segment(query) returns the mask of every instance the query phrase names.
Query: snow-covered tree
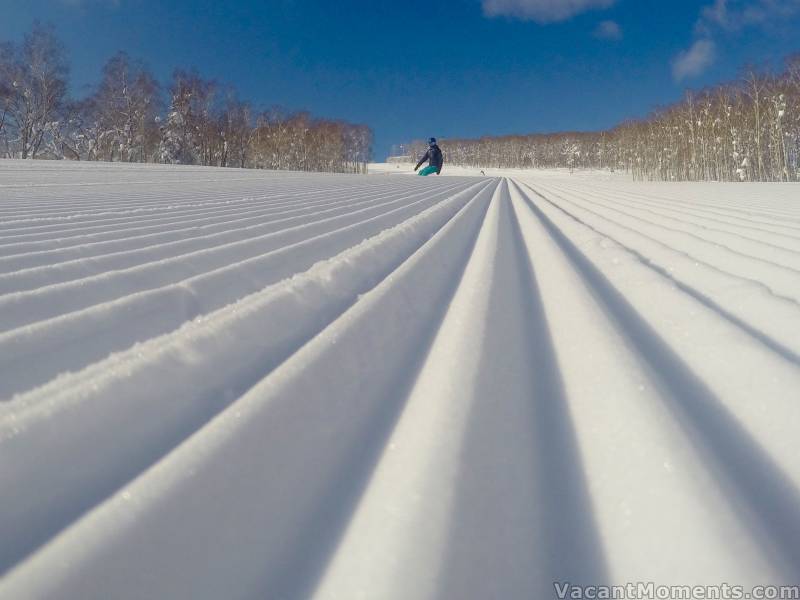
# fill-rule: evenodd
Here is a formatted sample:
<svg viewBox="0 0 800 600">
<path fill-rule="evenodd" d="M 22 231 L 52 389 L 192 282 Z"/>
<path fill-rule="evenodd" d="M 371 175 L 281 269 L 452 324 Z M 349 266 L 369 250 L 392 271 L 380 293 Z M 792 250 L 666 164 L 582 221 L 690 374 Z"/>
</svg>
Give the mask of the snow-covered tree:
<svg viewBox="0 0 800 600">
<path fill-rule="evenodd" d="M 157 120 L 160 107 L 159 87 L 154 78 L 142 64 L 134 61 L 123 51 L 108 60 L 103 70 L 103 77 L 97 89 L 91 98 L 91 106 L 98 133 L 96 152 L 99 158 L 109 161 L 147 162 L 153 157 L 158 138 Z"/>
<path fill-rule="evenodd" d="M 14 49 L 12 45 L 8 43 L 0 43 L 0 144 L 0 156 L 8 155 L 10 151 L 7 138 L 8 128 L 7 126 L 9 113 L 14 93 L 13 80 L 13 74 L 15 70 L 14 61 Z"/>
<path fill-rule="evenodd" d="M 170 88 L 170 101 L 167 114 L 161 129 L 161 138 L 159 152 L 159 157 L 162 162 L 184 164 L 193 164 L 198 161 L 199 147 L 198 137 L 194 121 L 193 108 L 194 97 L 197 92 L 194 76 L 179 70 L 174 73 L 173 82 Z"/>
<path fill-rule="evenodd" d="M 222 146 L 219 166 L 225 166 L 246 167 L 249 159 L 254 129 L 252 122 L 252 112 L 248 103 L 240 102 L 231 91 L 219 116 Z"/>
<path fill-rule="evenodd" d="M 45 144 L 47 136 L 58 127 L 66 95 L 68 70 L 63 47 L 55 35 L 53 28 L 36 22 L 30 32 L 26 34 L 20 47 L 5 45 L 0 63 L 2 71 L 2 106 L 0 112 L 3 116 L 4 126 L 13 129 L 12 145 L 22 158 L 35 158 Z"/>
<path fill-rule="evenodd" d="M 51 27 L 37 23 L 20 44 L 0 43 L 0 156 L 38 157 L 137 162 L 157 161 L 172 163 L 285 169 L 363 172 L 369 159 L 372 135 L 369 127 L 314 117 L 307 112 L 267 111 L 255 118 L 250 104 L 239 99 L 234 89 L 203 78 L 195 71 L 176 70 L 169 86 L 167 102 L 163 101 L 160 86 L 146 67 L 123 52 L 116 53 L 104 66 L 101 81 L 88 97 L 71 101 L 66 96 L 68 71 L 63 49 Z"/>
<path fill-rule="evenodd" d="M 789 58 L 784 73 L 772 74 L 748 68 L 740 80 L 697 92 L 688 92 L 682 101 L 655 111 L 645 119 L 627 121 L 608 131 L 593 133 L 561 133 L 443 140 L 441 146 L 448 163 L 476 167 L 604 168 L 628 170 L 637 179 L 746 181 L 800 181 L 800 54 Z M 418 156 L 426 150 L 423 141 L 404 144 L 411 156 Z"/>
<path fill-rule="evenodd" d="M 195 71 L 175 70 L 170 91 L 170 101 L 167 115 L 161 130 L 160 159 L 165 162 L 188 164 L 219 165 L 223 154 L 224 140 L 222 131 L 224 127 L 216 104 L 219 97 L 219 87 L 216 82 L 202 79 Z"/>
</svg>

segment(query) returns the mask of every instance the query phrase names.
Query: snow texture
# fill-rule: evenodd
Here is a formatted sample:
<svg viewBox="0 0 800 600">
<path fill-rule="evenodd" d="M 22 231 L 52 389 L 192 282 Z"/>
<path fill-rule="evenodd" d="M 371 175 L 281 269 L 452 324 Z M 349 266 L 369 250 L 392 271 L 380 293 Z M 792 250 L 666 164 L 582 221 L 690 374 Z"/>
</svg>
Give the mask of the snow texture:
<svg viewBox="0 0 800 600">
<path fill-rule="evenodd" d="M 553 598 L 553 581 L 601 585 L 645 581 L 666 585 L 796 583 L 800 570 L 800 213 L 800 187 L 792 184 L 647 184 L 590 174 L 458 171 L 454 177 L 395 177 L 409 167 L 386 165 L 372 177 L 185 167 L 2 161 L 0 176 L 0 598 L 348 598 Z"/>
</svg>

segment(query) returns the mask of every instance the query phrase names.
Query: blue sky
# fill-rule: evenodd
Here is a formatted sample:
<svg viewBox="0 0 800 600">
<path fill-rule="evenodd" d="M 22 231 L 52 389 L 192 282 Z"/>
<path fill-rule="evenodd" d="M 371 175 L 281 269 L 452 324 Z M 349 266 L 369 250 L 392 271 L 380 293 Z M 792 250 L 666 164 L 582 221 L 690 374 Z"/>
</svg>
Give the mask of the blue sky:
<svg viewBox="0 0 800 600">
<path fill-rule="evenodd" d="M 0 0 L 0 40 L 18 40 L 35 18 L 53 23 L 71 55 L 72 93 L 79 95 L 98 80 L 103 63 L 118 49 L 144 60 L 165 83 L 175 67 L 195 67 L 206 77 L 234 85 L 243 97 L 262 109 L 275 104 L 370 125 L 376 133 L 375 156 L 385 158 L 392 143 L 433 135 L 439 138 L 605 128 L 678 99 L 686 87 L 696 88 L 734 78 L 745 63 L 779 65 L 784 55 L 800 51 L 800 0 L 444 0 L 388 2 L 337 0 Z"/>
</svg>

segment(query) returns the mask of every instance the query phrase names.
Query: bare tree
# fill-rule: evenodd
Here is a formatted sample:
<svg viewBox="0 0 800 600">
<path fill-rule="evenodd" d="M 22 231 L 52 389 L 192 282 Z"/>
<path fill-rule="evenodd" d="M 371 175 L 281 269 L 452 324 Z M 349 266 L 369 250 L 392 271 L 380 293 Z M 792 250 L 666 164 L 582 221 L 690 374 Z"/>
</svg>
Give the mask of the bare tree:
<svg viewBox="0 0 800 600">
<path fill-rule="evenodd" d="M 55 158 L 139 162 L 154 160 L 171 163 L 346 172 L 364 172 L 371 153 L 372 131 L 366 126 L 315 118 L 308 113 L 272 109 L 254 118 L 250 104 L 239 99 L 235 90 L 203 78 L 195 71 L 176 70 L 169 86 L 167 108 L 164 113 L 160 86 L 146 67 L 123 52 L 116 53 L 106 64 L 99 85 L 88 97 L 70 102 L 66 97 L 68 71 L 63 49 L 51 27 L 36 23 L 20 45 L 0 44 L 0 143 L 4 143 L 4 155 L 34 158 L 46 155 Z"/>
<path fill-rule="evenodd" d="M 14 94 L 13 79 L 13 75 L 15 71 L 14 58 L 14 49 L 12 45 L 8 43 L 0 44 L 0 140 L 3 141 L 6 148 L 5 153 L 8 154 L 8 140 L 6 136 L 7 129 L 6 125 L 11 104 Z"/>
<path fill-rule="evenodd" d="M 234 166 L 242 168 L 246 167 L 249 156 L 254 134 L 254 128 L 252 124 L 251 108 L 248 104 L 237 99 L 234 94 L 230 92 L 220 115 L 220 126 L 222 141 L 222 151 L 220 159 L 220 166 Z"/>
<path fill-rule="evenodd" d="M 687 94 L 682 101 L 668 107 L 659 108 L 645 119 L 625 122 L 609 131 L 594 133 L 561 133 L 445 140 L 441 145 L 448 163 L 477 167 L 601 168 L 627 170 L 635 179 L 747 181 L 800 181 L 800 54 L 787 59 L 786 70 L 777 76 L 750 68 L 739 81 Z M 423 142 L 402 145 L 411 156 L 424 152 Z"/>
<path fill-rule="evenodd" d="M 10 91 L 5 104 L 5 111 L 16 134 L 21 158 L 34 158 L 42 147 L 46 136 L 57 124 L 66 95 L 68 70 L 63 47 L 56 37 L 53 28 L 36 22 L 30 32 L 26 35 L 20 48 L 13 51 L 11 60 L 6 59 L 4 67 L 6 82 L 10 81 Z"/>
<path fill-rule="evenodd" d="M 160 106 L 159 87 L 153 76 L 142 64 L 131 60 L 123 51 L 111 58 L 105 65 L 101 82 L 91 99 L 91 105 L 98 130 L 97 153 L 109 162 L 114 160 L 144 162 L 150 160 L 154 153 L 157 135 L 157 117 Z"/>
</svg>

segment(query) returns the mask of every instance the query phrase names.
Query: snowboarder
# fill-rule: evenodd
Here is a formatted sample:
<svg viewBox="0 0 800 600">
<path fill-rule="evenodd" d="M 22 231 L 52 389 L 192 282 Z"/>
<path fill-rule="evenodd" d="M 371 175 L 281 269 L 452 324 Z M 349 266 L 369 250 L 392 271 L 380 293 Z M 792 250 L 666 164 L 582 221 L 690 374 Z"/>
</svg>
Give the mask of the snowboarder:
<svg viewBox="0 0 800 600">
<path fill-rule="evenodd" d="M 429 161 L 429 166 L 426 167 L 419 172 L 419 176 L 426 176 L 435 172 L 438 176 L 440 174 L 443 164 L 443 155 L 441 150 L 438 146 L 434 137 L 430 137 L 428 141 L 429 148 L 423 157 L 418 162 L 414 169 L 415 173 L 426 160 Z"/>
</svg>

